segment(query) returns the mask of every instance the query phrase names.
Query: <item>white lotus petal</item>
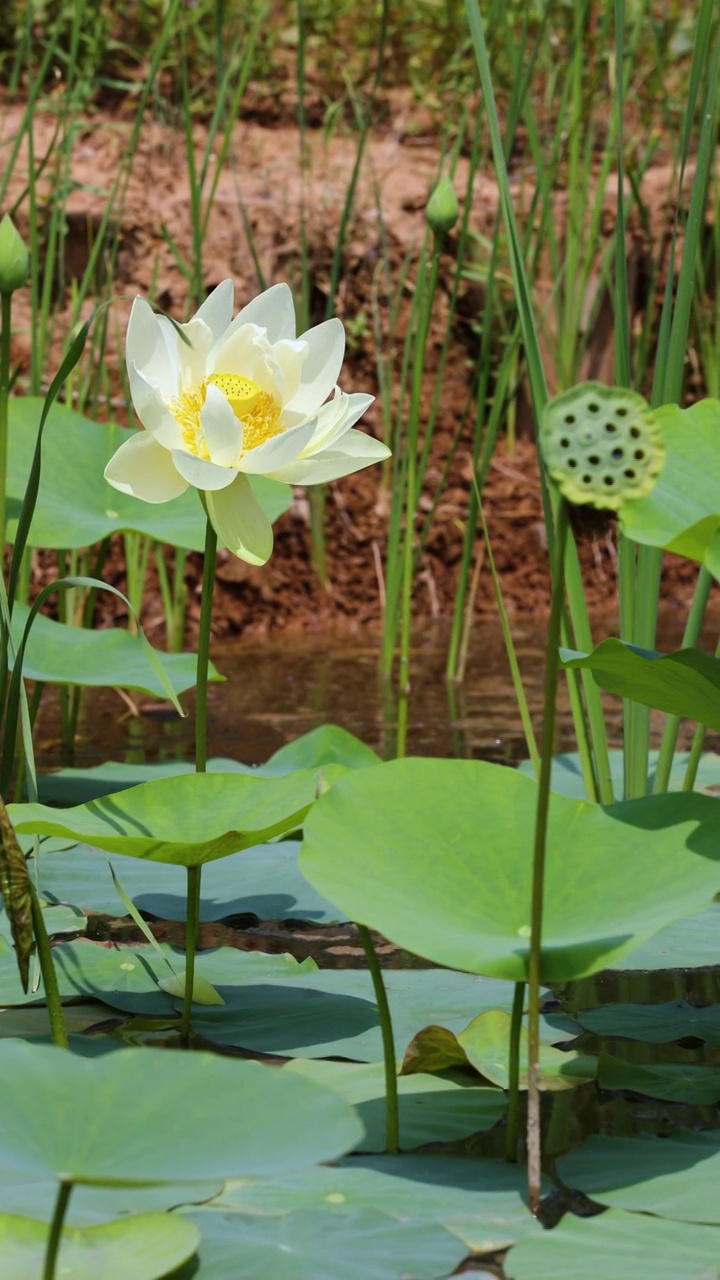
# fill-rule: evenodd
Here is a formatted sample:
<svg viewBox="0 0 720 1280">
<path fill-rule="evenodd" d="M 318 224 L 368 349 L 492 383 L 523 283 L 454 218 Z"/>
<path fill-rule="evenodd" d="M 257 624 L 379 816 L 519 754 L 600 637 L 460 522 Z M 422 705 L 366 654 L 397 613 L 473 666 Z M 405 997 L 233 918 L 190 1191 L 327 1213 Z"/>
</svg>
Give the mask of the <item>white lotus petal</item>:
<svg viewBox="0 0 720 1280">
<path fill-rule="evenodd" d="M 339 319 L 333 318 L 302 334 L 302 340 L 307 343 L 308 351 L 303 365 L 301 385 L 295 395 L 287 403 L 287 409 L 313 415 L 331 393 L 336 385 L 344 357 L 345 337 L 343 326 Z"/>
<path fill-rule="evenodd" d="M 262 329 L 254 325 L 247 325 L 238 330 L 228 339 L 223 341 L 213 355 L 212 373 L 234 373 L 253 380 L 279 403 L 283 403 L 283 373 L 273 354 L 273 350 Z"/>
<path fill-rule="evenodd" d="M 172 449 L 171 456 L 176 468 L 188 483 L 201 490 L 206 491 L 220 490 L 230 485 L 235 477 L 236 472 L 233 468 L 220 466 L 181 449 Z"/>
<path fill-rule="evenodd" d="M 133 363 L 128 366 L 131 395 L 135 412 L 145 428 L 157 441 L 167 449 L 182 446 L 182 435 L 179 424 L 169 410 L 162 394 L 157 388 L 150 384 Z"/>
<path fill-rule="evenodd" d="M 120 446 L 108 463 L 104 472 L 105 479 L 115 488 L 122 492 L 151 503 L 162 503 L 173 499 L 185 491 L 187 483 L 175 468 L 171 454 L 144 430 L 134 434 Z"/>
<path fill-rule="evenodd" d="M 177 334 L 177 349 L 180 366 L 180 371 L 178 391 L 189 391 L 203 382 L 207 374 L 208 358 L 213 340 L 211 331 L 202 319 L 195 317 L 181 327 L 185 341 Z"/>
<path fill-rule="evenodd" d="M 284 404 L 290 401 L 296 394 L 301 384 L 303 366 L 307 357 L 308 347 L 302 338 L 275 343 L 272 349 L 272 355 L 281 372 L 279 401 Z"/>
<path fill-rule="evenodd" d="M 126 362 L 129 373 L 132 365 L 145 372 L 148 379 L 161 393 L 165 399 L 177 394 L 177 363 L 172 356 L 163 327 L 147 301 L 140 297 L 136 297 L 131 308 L 126 337 Z"/>
<path fill-rule="evenodd" d="M 246 476 L 237 473 L 231 486 L 218 492 L 207 492 L 206 499 L 208 516 L 220 539 L 232 553 L 251 564 L 262 565 L 270 558 L 273 546 L 273 534 L 271 525 L 256 498 Z"/>
<path fill-rule="evenodd" d="M 288 464 L 302 453 L 312 435 L 314 428 L 314 420 L 284 432 L 249 450 L 242 456 L 238 469 L 248 474 L 266 474 Z"/>
<path fill-rule="evenodd" d="M 336 447 L 310 457 L 300 458 L 282 467 L 266 473 L 270 478 L 295 485 L 308 485 L 328 482 L 356 472 L 374 463 L 379 462 L 390 456 L 390 450 L 381 442 L 363 432 L 350 430 Z"/>
<path fill-rule="evenodd" d="M 338 387 L 332 399 L 322 406 L 317 415 L 315 429 L 311 439 L 303 452 L 303 457 L 313 456 L 327 448 L 334 447 L 339 439 L 350 430 L 373 402 L 375 397 L 361 393 L 345 394 Z"/>
<path fill-rule="evenodd" d="M 242 450 L 243 428 L 223 393 L 212 384 L 207 387 L 205 403 L 201 412 L 201 423 L 211 461 L 221 466 L 232 467 L 237 464 Z"/>
<path fill-rule="evenodd" d="M 207 297 L 196 313 L 194 319 L 202 320 L 208 327 L 212 335 L 213 344 L 219 342 L 232 321 L 232 314 L 234 295 L 234 287 L 232 279 L 226 279 L 219 284 Z"/>
<path fill-rule="evenodd" d="M 269 288 L 255 298 L 240 311 L 229 327 L 228 336 L 247 324 L 254 324 L 267 331 L 267 337 L 271 343 L 286 339 L 293 339 L 296 335 L 295 315 L 292 294 L 288 285 L 283 282 Z"/>
</svg>

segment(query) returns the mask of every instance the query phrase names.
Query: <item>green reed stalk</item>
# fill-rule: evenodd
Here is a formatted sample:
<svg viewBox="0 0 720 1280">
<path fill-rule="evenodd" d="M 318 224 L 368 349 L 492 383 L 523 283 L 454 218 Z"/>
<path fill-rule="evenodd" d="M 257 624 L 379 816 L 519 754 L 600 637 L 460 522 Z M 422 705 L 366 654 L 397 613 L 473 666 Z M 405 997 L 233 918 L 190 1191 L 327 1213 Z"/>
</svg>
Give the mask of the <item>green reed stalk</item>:
<svg viewBox="0 0 720 1280">
<path fill-rule="evenodd" d="M 217 534 L 208 518 L 206 526 L 197 662 L 195 744 L 195 767 L 197 774 L 207 770 L 207 697 L 210 641 L 217 548 Z M 196 954 L 199 931 L 199 916 L 201 885 L 201 866 L 187 868 L 186 966 L 183 1005 L 180 1029 L 181 1043 L 187 1048 L 190 1042 L 192 1003 Z"/>
<path fill-rule="evenodd" d="M 10 375 L 10 354 L 12 293 L 0 293 L 0 545 L 4 550 L 6 527 L 6 507 L 8 440 L 8 410 Z"/>
<path fill-rule="evenodd" d="M 710 169 L 715 154 L 720 62 L 720 29 L 715 27 L 713 42 L 714 5 L 711 0 L 701 0 L 682 137 L 681 158 L 675 226 L 669 254 L 668 275 L 662 311 L 651 399 L 652 404 L 679 403 L 682 395 L 686 348 L 696 281 L 696 266 L 701 242 Z M 663 551 L 642 545 L 638 550 L 633 633 L 635 643 L 644 648 L 655 648 Z M 682 258 L 676 286 L 674 278 L 674 252 L 682 199 L 683 178 L 688 159 L 695 112 L 703 70 L 707 76 L 694 179 L 685 231 Z M 647 788 L 650 726 L 650 709 L 637 704 L 633 716 L 634 730 L 629 795 L 643 795 Z M 699 582 L 697 589 L 700 597 L 705 585 Z"/>
<path fill-rule="evenodd" d="M 515 216 L 483 30 L 477 0 L 464 0 L 480 79 L 487 110 L 502 213 L 508 241 L 513 282 L 526 355 L 530 391 L 536 423 L 547 399 L 547 387 L 533 311 L 532 297 Z M 599 796 L 603 803 L 612 803 L 613 793 L 605 722 L 599 690 L 587 672 L 582 672 L 582 683 Z M 568 539 L 566 553 L 565 580 L 575 646 L 584 652 L 592 649 L 592 637 L 575 540 Z M 548 544 L 552 554 L 554 534 L 553 505 L 541 470 L 541 480 Z M 578 717 L 573 721 L 578 742 L 587 736 L 585 717 Z M 588 753 L 591 747 L 588 743 L 582 749 Z"/>
</svg>

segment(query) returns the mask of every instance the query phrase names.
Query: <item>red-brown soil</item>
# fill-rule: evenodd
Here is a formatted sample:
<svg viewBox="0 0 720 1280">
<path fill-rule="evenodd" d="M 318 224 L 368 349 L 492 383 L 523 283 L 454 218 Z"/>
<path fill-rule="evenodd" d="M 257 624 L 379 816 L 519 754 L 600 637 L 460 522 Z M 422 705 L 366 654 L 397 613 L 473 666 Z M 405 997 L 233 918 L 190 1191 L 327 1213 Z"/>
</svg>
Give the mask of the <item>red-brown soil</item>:
<svg viewBox="0 0 720 1280">
<path fill-rule="evenodd" d="M 282 122 L 269 128 L 247 118 L 237 123 L 230 152 L 216 189 L 203 247 L 203 278 L 206 289 L 232 275 L 238 307 L 259 288 L 242 215 L 248 218 L 265 281 L 297 280 L 301 217 L 305 219 L 312 269 L 311 320 L 322 319 L 340 211 L 356 150 L 352 139 L 338 134 L 327 141 L 319 130 L 309 132 L 306 176 L 300 172 L 298 130 Z M 388 503 L 379 467 L 329 485 L 327 504 L 327 588 L 320 587 L 310 561 L 307 499 L 301 490 L 276 527 L 276 547 L 269 564 L 260 570 L 221 555 L 215 616 L 217 630 L 250 633 L 270 629 L 365 625 L 381 618 Z M 372 289 L 379 276 L 381 225 L 395 273 L 408 249 L 418 253 L 424 229 L 424 205 L 438 170 L 438 144 L 432 139 L 410 139 L 401 98 L 389 124 L 368 145 L 335 309 L 352 332 L 342 382 L 345 389 L 378 391 L 372 340 Z M 129 296 L 153 293 L 157 304 L 179 319 L 186 318 L 187 286 L 167 241 L 190 256 L 191 228 L 187 174 L 181 129 L 149 118 L 141 133 L 122 204 L 113 219 L 119 242 L 112 292 L 123 297 L 112 307 L 106 358 L 112 381 L 119 388 L 117 369 Z M 511 611 L 543 611 L 548 600 L 548 573 L 537 466 L 526 396 L 521 388 L 518 406 L 518 440 L 513 449 L 501 441 L 490 464 L 484 499 L 505 598 Z M 72 151 L 64 279 L 58 286 L 59 332 L 70 313 L 70 280 L 80 278 L 107 204 L 107 196 L 126 154 L 131 121 L 96 111 L 76 135 Z M 452 609 L 471 485 L 471 426 L 469 422 L 453 460 L 420 564 L 413 605 L 418 615 L 440 616 Z M 461 289 L 421 510 L 427 512 L 467 400 L 473 350 L 472 322 L 483 300 L 477 284 Z M 592 605 L 606 605 L 615 595 L 615 558 L 611 533 L 581 547 Z M 428 405 L 447 313 L 454 245 L 451 238 L 441 274 L 426 358 Z M 670 168 L 649 171 L 642 187 L 653 239 L 667 237 Z M 582 374 L 612 381 L 612 321 L 603 311 L 588 344 Z M 491 235 L 497 208 L 497 188 L 488 174 L 478 173 L 474 183 L 473 227 Z M 22 391 L 31 339 L 28 303 L 18 294 L 13 356 L 20 369 L 17 387 Z M 546 314 L 544 337 L 550 389 L 555 387 L 549 281 L 537 291 L 538 314 Z M 685 599 L 694 576 L 692 567 L 675 562 L 666 574 L 665 593 L 669 600 Z M 36 116 L 35 151 L 41 157 L 51 148 L 57 117 L 49 112 Z M 481 568 L 475 606 L 478 614 L 495 611 L 487 565 Z M 21 196 L 26 180 L 27 150 L 22 146 L 7 198 L 8 205 Z M 637 267 L 647 249 L 638 226 L 631 225 L 628 240 L 629 261 Z M 0 116 L 5 140 L 16 133 L 22 109 L 8 105 Z M 414 275 L 412 266 L 401 305 L 397 339 L 402 341 Z M 197 613 L 198 557 L 190 557 L 188 570 L 193 601 L 189 615 Z M 613 226 L 613 181 L 606 192 L 603 245 Z M 532 191 L 532 173 L 516 172 L 520 207 Z M 365 430 L 381 432 L 380 410 L 376 402 L 364 419 Z M 455 178 L 458 191 L 465 189 L 468 163 L 461 156 Z M 121 416 L 121 398 L 113 394 L 101 413 Z M 21 231 L 27 231 L 27 205 L 22 199 L 16 216 Z M 50 162 L 39 184 L 46 192 L 56 179 Z M 116 582 L 123 577 L 118 550 L 109 568 Z M 160 613 L 157 601 L 148 600 L 148 622 Z M 565 195 L 557 193 L 557 217 L 564 218 Z M 205 139 L 200 127 L 195 138 L 199 154 Z"/>
</svg>

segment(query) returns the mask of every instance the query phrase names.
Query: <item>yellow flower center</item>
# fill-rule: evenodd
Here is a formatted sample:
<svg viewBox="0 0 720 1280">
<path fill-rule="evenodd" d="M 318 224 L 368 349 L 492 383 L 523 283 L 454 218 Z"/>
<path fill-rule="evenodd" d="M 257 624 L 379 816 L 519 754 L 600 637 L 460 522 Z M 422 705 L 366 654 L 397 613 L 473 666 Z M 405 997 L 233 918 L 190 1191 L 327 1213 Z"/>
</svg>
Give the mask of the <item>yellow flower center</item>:
<svg viewBox="0 0 720 1280">
<path fill-rule="evenodd" d="M 211 384 L 217 387 L 224 395 L 243 427 L 243 452 L 256 447 L 283 431 L 280 405 L 254 381 L 237 374 L 219 373 L 212 375 L 194 388 L 184 392 L 169 404 L 170 410 L 181 428 L 184 442 L 191 453 L 206 460 L 211 460 L 202 427 L 201 416 L 206 397 L 207 386 Z"/>
</svg>

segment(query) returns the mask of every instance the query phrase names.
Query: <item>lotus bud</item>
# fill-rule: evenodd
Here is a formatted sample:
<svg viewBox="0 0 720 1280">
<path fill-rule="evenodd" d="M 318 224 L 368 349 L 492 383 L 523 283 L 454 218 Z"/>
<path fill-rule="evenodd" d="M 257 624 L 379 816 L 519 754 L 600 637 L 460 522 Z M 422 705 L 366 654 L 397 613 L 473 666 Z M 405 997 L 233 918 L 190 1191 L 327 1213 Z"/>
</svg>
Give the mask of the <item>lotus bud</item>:
<svg viewBox="0 0 720 1280">
<path fill-rule="evenodd" d="M 28 279 L 30 262 L 28 251 L 10 216 L 6 214 L 0 222 L 0 293 L 9 294 L 22 287 Z"/>
<path fill-rule="evenodd" d="M 428 201 L 426 208 L 426 219 L 431 229 L 436 236 L 442 236 L 448 233 L 455 225 L 459 216 L 459 206 L 457 196 L 453 185 L 449 177 L 444 177 L 436 185 Z"/>
</svg>

